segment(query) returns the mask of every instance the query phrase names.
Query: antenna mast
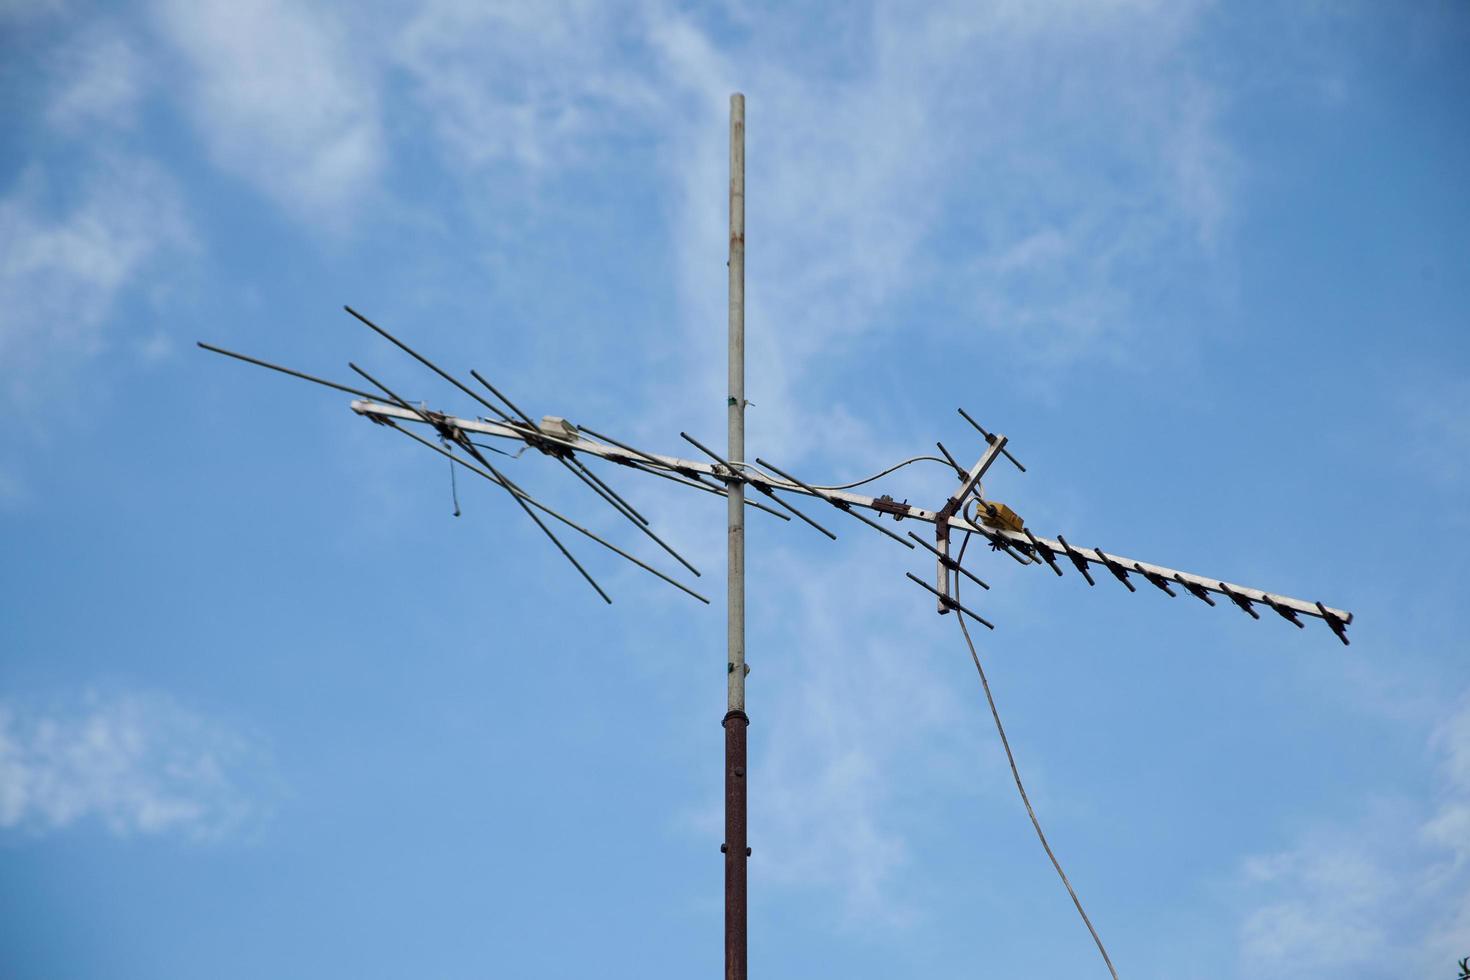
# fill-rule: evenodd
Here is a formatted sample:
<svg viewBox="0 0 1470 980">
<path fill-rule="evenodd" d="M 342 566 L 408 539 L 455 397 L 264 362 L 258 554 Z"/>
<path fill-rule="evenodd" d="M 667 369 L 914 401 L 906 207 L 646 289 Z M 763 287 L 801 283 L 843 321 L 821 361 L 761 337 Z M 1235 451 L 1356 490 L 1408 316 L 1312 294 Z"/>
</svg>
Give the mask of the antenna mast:
<svg viewBox="0 0 1470 980">
<path fill-rule="evenodd" d="M 1093 571 L 1105 569 L 1131 593 L 1137 591 L 1130 574 L 1174 598 L 1176 586 L 1213 608 L 1217 595 L 1256 620 L 1260 604 L 1302 629 L 1302 617 L 1321 619 L 1344 645 L 1353 613 L 1310 601 L 1071 544 L 1059 533 L 1055 539 L 1038 536 L 1016 512 L 982 492 L 981 480 L 1001 457 L 1024 474 L 1026 470 L 1009 450 L 1007 436 L 986 430 L 961 408 L 959 413 L 987 444 L 978 461 L 967 471 L 941 443 L 936 445 L 945 458 L 915 457 L 864 480 L 833 486 L 812 485 L 760 458 L 747 462 L 744 425 L 745 100 L 741 93 L 730 96 L 727 449 L 724 458 L 686 432 L 679 434 L 711 462 L 651 453 L 552 415 L 533 420 L 477 370 L 469 375 L 486 389 L 483 395 L 351 307 L 346 312 L 477 403 L 490 414 L 463 418 L 414 404 L 355 364 L 349 365 L 377 394 L 201 342 L 206 350 L 354 396 L 351 410 L 377 424 L 401 433 L 504 491 L 606 603 L 613 601 L 538 513 L 543 514 L 705 604 L 711 600 L 529 494 L 485 454 L 501 454 L 513 461 L 529 448 L 550 457 L 696 577 L 700 571 L 653 532 L 646 518 L 582 461 L 591 458 L 727 498 L 727 711 L 725 717 L 725 802 L 724 855 L 726 980 L 747 979 L 747 754 L 744 513 L 747 506 L 788 522 L 791 518 L 758 499 L 746 499 L 746 485 L 831 540 L 837 536 L 777 494 L 807 496 L 828 504 L 913 551 L 917 544 L 935 558 L 934 586 L 910 572 L 907 577 L 936 598 L 938 614 L 954 613 L 994 630 L 991 622 L 958 601 L 960 575 L 987 591 L 991 587 L 962 564 L 966 544 L 973 534 L 1020 565 L 1047 567 L 1059 578 L 1068 563 L 1093 587 Z M 945 465 L 960 483 L 936 511 L 888 495 L 868 496 L 851 490 L 922 459 Z M 879 523 L 885 517 L 934 525 L 934 544 L 910 530 L 905 537 Z M 513 455 L 486 442 L 487 438 L 521 445 Z M 1078 909 L 1112 970 L 1100 940 L 1077 901 Z M 989 687 L 972 643 L 970 648 L 989 698 Z M 955 531 L 965 535 L 952 556 L 951 537 Z M 1032 819 L 1049 855 L 1050 849 L 1033 814 Z"/>
<path fill-rule="evenodd" d="M 744 483 L 732 469 L 727 484 L 728 527 L 727 598 L 727 712 L 722 722 L 725 732 L 725 870 L 725 980 L 747 980 L 747 829 L 746 745 L 749 720 L 745 710 L 745 599 Z M 729 248 L 728 257 L 728 459 L 733 466 L 744 467 L 744 397 L 745 107 L 743 93 L 730 96 Z"/>
</svg>

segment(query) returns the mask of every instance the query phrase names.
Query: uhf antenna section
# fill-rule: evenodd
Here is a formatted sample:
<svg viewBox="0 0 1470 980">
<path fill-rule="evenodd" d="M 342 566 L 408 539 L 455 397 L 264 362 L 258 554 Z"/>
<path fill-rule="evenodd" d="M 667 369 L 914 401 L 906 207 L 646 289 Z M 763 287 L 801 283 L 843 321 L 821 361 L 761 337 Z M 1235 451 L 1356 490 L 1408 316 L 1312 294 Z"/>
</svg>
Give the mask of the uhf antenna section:
<svg viewBox="0 0 1470 980">
<path fill-rule="evenodd" d="M 1186 594 L 1214 607 L 1217 595 L 1258 620 L 1260 606 L 1301 628 L 1303 617 L 1322 620 L 1344 644 L 1353 613 L 1326 605 L 1070 543 L 1062 534 L 1052 538 L 1036 534 L 1007 506 L 983 495 L 983 480 L 1001 458 L 1025 473 L 1004 435 L 987 430 L 962 408 L 958 413 L 984 438 L 985 446 L 975 463 L 965 470 L 941 444 L 940 448 L 960 478 L 958 486 L 940 506 L 930 510 L 884 494 L 876 496 L 814 485 L 759 457 L 752 464 L 726 459 L 686 432 L 680 435 L 707 458 L 691 459 L 650 452 L 552 415 L 536 421 L 478 371 L 469 372 L 500 405 L 490 401 L 351 307 L 348 312 L 493 413 L 493 417 L 461 418 L 411 404 L 354 363 L 352 369 L 382 393 L 375 394 L 201 342 L 203 349 L 357 396 L 349 405 L 354 413 L 410 436 L 505 490 L 603 599 L 612 599 L 535 512 L 546 514 L 703 602 L 703 596 L 530 496 L 488 460 L 472 439 L 483 438 L 516 442 L 554 459 L 605 504 L 695 576 L 698 570 L 653 530 L 647 517 L 586 465 L 585 458 L 601 459 L 635 472 L 655 475 L 699 491 L 724 496 L 734 482 L 754 488 L 765 500 L 746 500 L 746 506 L 789 521 L 776 505 L 834 541 L 838 535 L 783 498 L 783 494 L 818 499 L 910 549 L 919 544 L 935 558 L 933 585 L 909 576 L 933 594 L 940 614 L 959 611 L 993 629 L 993 624 L 956 601 L 950 575 L 960 573 L 987 590 L 989 586 L 958 563 L 950 552 L 954 533 L 977 534 L 1022 565 L 1044 565 L 1059 577 L 1069 564 L 1091 585 L 1097 584 L 1091 569 L 1100 569 L 1134 592 L 1133 575 L 1171 597 Z M 932 544 L 910 531 L 906 537 L 880 523 L 884 516 L 895 522 L 910 520 L 933 525 Z M 416 435 L 411 427 L 429 428 L 439 438 L 439 445 Z"/>
</svg>

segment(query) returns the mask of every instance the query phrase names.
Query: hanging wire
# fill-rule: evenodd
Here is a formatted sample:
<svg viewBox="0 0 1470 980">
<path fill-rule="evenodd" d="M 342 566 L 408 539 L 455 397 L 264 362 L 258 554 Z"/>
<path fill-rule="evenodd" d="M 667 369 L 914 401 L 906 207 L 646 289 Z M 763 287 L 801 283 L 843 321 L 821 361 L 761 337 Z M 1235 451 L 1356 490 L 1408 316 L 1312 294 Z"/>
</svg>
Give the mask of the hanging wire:
<svg viewBox="0 0 1470 980">
<path fill-rule="evenodd" d="M 1082 920 L 1086 926 L 1114 980 L 1119 978 L 1100 937 L 1083 908 L 1082 904 L 1049 844 L 1027 795 L 994 700 L 989 683 L 962 615 L 955 615 L 958 621 L 981 681 L 998 733 L 1007 757 L 1018 792 L 1040 841 L 1053 866 L 1067 890 Z M 962 561 L 971 536 L 967 531 L 956 559 L 957 564 Z M 955 602 L 959 600 L 959 580 L 957 576 L 954 580 Z"/>
<path fill-rule="evenodd" d="M 518 459 L 526 450 L 530 448 L 529 445 L 524 445 L 514 453 L 510 453 L 496 447 L 477 442 L 471 443 L 478 448 L 487 450 L 514 459 Z"/>
<path fill-rule="evenodd" d="M 824 490 L 842 490 L 851 489 L 872 482 L 901 468 L 917 462 L 929 461 L 943 464 L 947 462 L 939 457 L 929 456 L 915 456 L 894 465 L 878 473 L 866 478 L 845 484 L 835 485 L 812 485 L 813 489 Z M 733 465 L 743 469 L 753 471 L 770 481 L 777 483 L 784 482 L 771 474 L 767 473 L 760 467 L 747 462 L 734 461 Z"/>
<path fill-rule="evenodd" d="M 461 510 L 458 499 L 457 492 L 457 483 L 456 468 L 452 460 L 448 463 L 451 480 L 451 489 L 453 505 L 454 505 L 453 516 L 457 518 L 461 516 Z M 441 444 L 448 450 L 448 444 L 441 440 Z"/>
</svg>

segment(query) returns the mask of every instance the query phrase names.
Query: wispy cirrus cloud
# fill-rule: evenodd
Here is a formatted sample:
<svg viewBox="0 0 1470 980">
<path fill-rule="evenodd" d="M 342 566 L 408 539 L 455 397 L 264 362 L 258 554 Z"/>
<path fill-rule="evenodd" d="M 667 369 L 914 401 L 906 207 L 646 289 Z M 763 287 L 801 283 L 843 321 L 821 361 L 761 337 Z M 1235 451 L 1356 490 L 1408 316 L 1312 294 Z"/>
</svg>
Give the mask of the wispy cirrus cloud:
<svg viewBox="0 0 1470 980">
<path fill-rule="evenodd" d="M 1448 974 L 1456 960 L 1470 952 L 1465 942 L 1470 933 L 1470 696 L 1464 696 L 1455 710 L 1435 727 L 1427 745 L 1437 760 L 1437 782 L 1426 801 L 1384 800 L 1367 803 L 1364 815 L 1354 823 L 1320 826 L 1289 850 L 1250 858 L 1241 870 L 1244 887 L 1253 900 L 1239 925 L 1242 975 L 1293 978 Z"/>
<path fill-rule="evenodd" d="M 144 61 L 134 43 L 123 33 L 111 25 L 99 25 L 84 31 L 61 46 L 51 58 L 55 86 L 44 114 L 51 126 L 68 134 L 81 135 L 89 127 L 126 128 L 134 124 L 147 87 Z"/>
<path fill-rule="evenodd" d="M 1407 464 L 1428 480 L 1427 484 L 1445 494 L 1448 516 L 1455 525 L 1470 525 L 1470 507 L 1465 504 L 1467 486 L 1470 482 L 1470 378 L 1447 376 L 1440 366 L 1416 364 L 1412 368 L 1413 383 L 1403 386 L 1397 397 L 1403 442 L 1401 452 Z"/>
<path fill-rule="evenodd" d="M 673 404 L 689 403 L 692 392 L 721 389 L 721 336 L 706 325 L 723 321 L 724 269 L 706 256 L 723 254 L 725 181 L 725 117 L 729 90 L 748 94 L 748 270 L 759 286 L 747 293 L 750 359 L 762 368 L 751 380 L 752 438 L 789 459 L 821 448 L 817 427 L 790 425 L 791 418 L 841 415 L 843 353 L 883 344 L 912 326 L 913 309 L 944 318 L 923 328 L 952 342 L 956 359 L 998 344 L 1020 362 L 1062 369 L 1088 358 L 1143 356 L 1150 326 L 1131 274 L 1169 256 L 1206 255 L 1229 235 L 1234 157 L 1217 124 L 1222 97 L 1188 58 L 1202 15 L 1198 4 L 939 4 L 918 12 L 883 4 L 844 10 L 842 30 L 800 35 L 801 51 L 783 48 L 781 27 L 764 25 L 735 40 L 713 34 L 698 18 L 674 16 L 652 19 L 648 32 L 670 95 L 669 166 L 679 198 L 670 233 L 677 240 L 688 366 Z"/>
<path fill-rule="evenodd" d="M 63 186 L 38 166 L 27 169 L 0 203 L 0 306 L 5 312 L 0 329 L 0 359 L 8 366 L 0 393 L 13 407 L 39 398 L 84 359 L 101 351 L 112 341 L 106 328 L 120 298 L 136 291 L 161 272 L 164 262 L 194 249 L 193 232 L 175 182 L 154 164 L 123 155 L 103 155 Z"/>
<path fill-rule="evenodd" d="M 191 83 L 178 91 L 217 167 L 246 181 L 302 219 L 344 228 L 352 219 L 353 205 L 375 190 L 386 154 L 378 101 L 379 77 L 354 54 L 348 27 L 331 7 L 260 0 L 240 3 L 161 0 L 152 7 L 160 33 L 184 61 Z"/>
<path fill-rule="evenodd" d="M 415 106 L 420 107 L 450 171 L 465 172 L 500 164 L 531 178 L 547 170 L 564 170 L 586 161 L 588 144 L 609 136 L 661 100 L 653 80 L 627 61 L 628 47 L 638 48 L 642 9 L 635 6 L 633 16 L 607 5 L 577 0 L 567 2 L 486 4 L 452 0 L 436 0 L 418 7 L 390 43 L 390 61 L 407 73 Z"/>
<path fill-rule="evenodd" d="M 95 824 L 116 837 L 173 835 L 200 841 L 214 840 L 247 831 L 267 813 L 271 802 L 261 791 L 266 764 L 257 743 L 159 693 L 91 693 L 77 699 L 42 706 L 9 700 L 0 704 L 0 831 L 25 835 L 49 833 L 80 825 Z"/>
</svg>

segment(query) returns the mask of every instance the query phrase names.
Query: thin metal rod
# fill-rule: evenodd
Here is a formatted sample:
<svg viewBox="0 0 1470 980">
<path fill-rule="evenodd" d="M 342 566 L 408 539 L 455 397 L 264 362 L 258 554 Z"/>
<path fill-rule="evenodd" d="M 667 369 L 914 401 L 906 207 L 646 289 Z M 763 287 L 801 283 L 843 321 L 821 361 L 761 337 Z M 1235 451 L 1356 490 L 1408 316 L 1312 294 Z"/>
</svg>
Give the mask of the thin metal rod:
<svg viewBox="0 0 1470 980">
<path fill-rule="evenodd" d="M 1256 620 L 1260 619 L 1259 614 L 1251 607 L 1250 600 L 1232 589 L 1225 582 L 1219 582 L 1218 585 L 1221 591 L 1244 612 Z"/>
<path fill-rule="evenodd" d="M 636 508 L 601 479 L 592 470 L 579 460 L 574 457 L 569 461 L 625 509 L 631 515 L 645 526 L 651 523 Z"/>
<path fill-rule="evenodd" d="M 984 589 L 989 590 L 990 586 L 985 582 L 977 577 L 960 563 L 910 531 L 907 532 L 912 539 L 936 556 L 944 566 L 965 576 Z"/>
<path fill-rule="evenodd" d="M 1314 603 L 1324 621 L 1344 645 L 1349 645 L 1349 640 L 1346 634 L 1345 623 L 1331 612 L 1326 606 L 1319 601 Z"/>
<path fill-rule="evenodd" d="M 595 485 L 594 489 L 600 488 L 601 495 L 616 507 L 644 526 L 650 522 L 629 503 L 601 480 L 583 464 L 574 458 L 569 461 L 561 456 L 555 455 L 569 470 L 575 467 L 584 482 L 592 481 Z M 528 443 L 534 439 L 547 439 L 535 421 L 476 370 L 471 368 L 470 374 L 523 420 L 531 431 L 527 438 Z M 566 445 L 562 440 L 556 440 L 558 445 Z"/>
<path fill-rule="evenodd" d="M 1143 576 L 1148 582 L 1161 590 L 1171 597 L 1176 597 L 1177 595 L 1169 585 L 1167 580 L 1156 574 L 1148 571 L 1142 567 L 1141 563 L 1135 561 L 1132 563 L 1134 570 Z"/>
<path fill-rule="evenodd" d="M 967 473 L 958 463 L 941 442 L 936 442 L 937 447 L 944 457 L 953 468 L 959 480 L 964 481 L 967 477 Z"/>
<path fill-rule="evenodd" d="M 655 533 L 645 524 L 633 519 L 630 514 L 625 516 L 629 516 L 630 522 L 646 536 L 656 543 L 689 571 L 697 577 L 701 576 L 701 572 Z"/>
<path fill-rule="evenodd" d="M 1022 531 L 1030 542 L 1036 552 L 1060 578 L 1063 574 L 1062 570 L 1054 559 L 1054 555 L 1050 548 L 1041 543 L 1028 528 L 1023 527 Z"/>
<path fill-rule="evenodd" d="M 887 528 L 851 509 L 850 505 L 821 491 L 802 481 L 758 456 L 756 460 L 758 465 L 765 467 L 817 497 L 824 500 L 840 510 L 870 526 L 908 548 L 912 550 L 914 545 Z"/>
<path fill-rule="evenodd" d="M 607 485 L 582 463 L 574 458 L 569 460 L 558 454 L 552 454 L 570 471 L 579 476 L 583 483 L 587 483 L 615 508 L 639 523 L 646 526 L 650 522 L 619 494 Z M 521 418 L 531 430 L 527 437 L 528 442 L 535 440 L 548 440 L 535 421 L 476 370 L 472 369 L 470 374 Z M 559 445 L 567 445 L 563 440 L 553 440 Z"/>
<path fill-rule="evenodd" d="M 987 620 L 960 604 L 957 600 L 940 592 L 926 582 L 911 573 L 905 573 L 908 578 L 936 596 L 941 604 L 947 608 L 955 610 L 970 617 L 993 631 L 995 626 Z"/>
<path fill-rule="evenodd" d="M 957 409 L 962 417 L 980 432 L 987 442 L 993 442 L 996 437 L 981 426 L 962 408 Z M 1002 449 L 1003 455 L 1019 469 L 1023 473 L 1027 472 L 1025 468 L 1007 449 Z"/>
<path fill-rule="evenodd" d="M 629 504 L 604 484 L 583 464 L 574 458 L 569 459 L 553 452 L 551 456 L 581 482 L 585 484 L 622 516 L 626 518 L 651 537 L 658 540 L 647 528 L 649 522 Z M 661 546 L 672 553 L 672 549 L 660 541 Z"/>
<path fill-rule="evenodd" d="M 1136 592 L 1136 587 L 1128 580 L 1126 570 L 1123 566 L 1109 557 L 1099 548 L 1093 548 L 1094 552 L 1098 555 L 1103 565 L 1132 593 Z"/>
<path fill-rule="evenodd" d="M 704 446 L 687 433 L 681 432 L 681 437 L 704 452 L 728 471 L 730 475 L 726 482 L 734 488 L 748 482 L 768 498 L 832 540 L 836 540 L 836 535 L 775 494 L 769 485 L 745 475 L 739 471 L 730 463 Z"/>
<path fill-rule="evenodd" d="M 645 462 L 640 466 L 637 461 L 612 460 L 633 466 L 640 471 L 654 474 L 684 485 L 693 487 L 728 497 L 728 492 L 723 485 L 714 485 L 705 482 L 704 475 L 696 471 L 685 471 L 670 467 L 667 462 L 644 451 L 611 437 L 579 425 L 579 431 L 640 457 Z M 743 503 L 747 506 L 763 511 L 784 521 L 791 521 L 789 517 L 756 501 L 744 499 Z"/>
<path fill-rule="evenodd" d="M 562 554 L 607 603 L 611 604 L 612 600 L 607 594 L 555 535 L 513 489 L 510 482 L 482 456 L 478 458 L 482 464 L 499 478 L 504 488 L 544 534 L 548 537 Z M 386 393 L 395 401 L 407 408 L 418 411 L 384 385 L 358 366 L 351 364 L 351 368 Z M 433 422 L 427 416 L 419 412 L 426 422 Z"/>
<path fill-rule="evenodd" d="M 1215 607 L 1216 603 L 1203 588 L 1195 584 L 1185 580 L 1180 573 L 1175 572 L 1173 576 L 1174 581 L 1186 588 L 1190 593 L 1210 606 Z"/>
<path fill-rule="evenodd" d="M 639 457 L 645 461 L 663 469 L 670 469 L 669 464 L 658 457 L 609 436 L 599 433 L 584 426 L 579 426 L 579 431 L 587 434 L 606 443 L 622 449 Z M 694 472 L 694 478 L 702 475 Z"/>
<path fill-rule="evenodd" d="M 323 379 L 246 355 L 220 348 L 198 340 L 196 345 L 202 349 L 281 373 L 376 402 L 380 401 L 379 396 Z"/>
<path fill-rule="evenodd" d="M 392 429 L 409 437 L 491 482 L 507 489 L 533 507 L 539 510 L 684 592 L 706 604 L 710 604 L 710 600 L 659 570 L 625 551 L 586 528 L 532 497 L 516 485 L 503 482 L 503 475 L 499 478 L 470 462 L 459 457 L 413 432 L 390 421 L 386 423 Z"/>
<path fill-rule="evenodd" d="M 483 385 L 502 402 L 530 426 L 534 429 L 538 429 L 536 423 L 512 401 L 497 389 L 474 369 L 471 369 L 470 374 Z"/>
<path fill-rule="evenodd" d="M 1059 532 L 1057 539 L 1061 545 L 1064 552 L 1091 587 L 1096 585 L 1088 569 L 1086 560 L 1073 548 L 1069 544 Z"/>
<path fill-rule="evenodd" d="M 635 461 L 624 463 L 636 471 L 664 478 L 685 486 L 723 497 L 727 496 L 727 491 L 719 487 L 713 487 L 707 484 L 688 479 L 674 472 L 642 465 Z M 792 520 L 789 516 L 766 506 L 755 500 L 745 499 L 743 502 L 745 506 L 762 511 L 786 522 Z"/>
<path fill-rule="evenodd" d="M 490 403 L 477 393 L 378 325 L 348 305 L 343 306 L 348 313 L 430 369 L 503 419 L 510 418 L 504 410 Z"/>
<path fill-rule="evenodd" d="M 570 460 L 553 453 L 554 457 L 570 472 L 596 492 L 617 511 L 632 522 L 642 532 L 697 577 L 703 575 L 700 571 L 649 528 L 647 519 L 578 460 L 574 458 Z M 527 440 L 544 437 L 534 421 L 522 410 L 477 371 L 472 369 L 470 374 L 516 413 L 532 430 Z"/>
</svg>

